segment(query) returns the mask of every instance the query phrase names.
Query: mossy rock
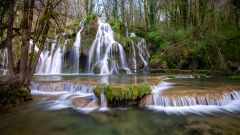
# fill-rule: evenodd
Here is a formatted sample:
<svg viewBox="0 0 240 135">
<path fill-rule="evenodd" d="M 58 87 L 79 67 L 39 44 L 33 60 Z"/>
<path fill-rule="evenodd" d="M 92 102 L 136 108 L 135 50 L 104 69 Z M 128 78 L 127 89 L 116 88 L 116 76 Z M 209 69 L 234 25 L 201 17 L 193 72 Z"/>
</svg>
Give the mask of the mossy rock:
<svg viewBox="0 0 240 135">
<path fill-rule="evenodd" d="M 92 14 L 94 15 L 87 16 L 84 24 L 84 28 L 81 34 L 82 46 L 82 50 L 81 50 L 84 55 L 87 56 L 92 44 L 93 44 L 94 39 L 95 39 L 98 28 L 98 16 L 96 14 Z"/>
<path fill-rule="evenodd" d="M 18 104 L 25 101 L 31 100 L 32 98 L 31 94 L 30 89 L 29 87 L 25 86 L 21 89 L 19 90 L 20 83 L 18 82 L 16 82 L 12 84 L 7 87 L 3 88 L 1 88 L 0 95 L 0 100 L 1 98 L 0 102 L 1 106 L 5 106 L 9 104 Z"/>
<path fill-rule="evenodd" d="M 139 98 L 141 98 L 145 95 L 147 95 L 151 93 L 152 92 L 151 87 L 147 84 L 143 84 L 141 85 L 137 85 L 121 86 L 113 85 L 97 86 L 93 89 L 95 96 L 97 96 L 99 100 L 101 95 L 102 90 L 103 90 L 106 97 L 107 101 L 120 100 L 135 100 Z"/>
</svg>

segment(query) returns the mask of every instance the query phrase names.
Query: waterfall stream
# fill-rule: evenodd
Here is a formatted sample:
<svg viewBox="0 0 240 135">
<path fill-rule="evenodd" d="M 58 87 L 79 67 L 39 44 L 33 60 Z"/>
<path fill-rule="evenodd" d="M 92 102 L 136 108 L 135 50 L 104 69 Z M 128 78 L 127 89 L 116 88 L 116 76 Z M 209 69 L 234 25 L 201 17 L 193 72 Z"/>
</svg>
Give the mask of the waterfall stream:
<svg viewBox="0 0 240 135">
<path fill-rule="evenodd" d="M 64 53 L 64 49 L 66 45 L 67 41 L 66 40 L 61 49 L 61 45 L 60 40 L 57 35 L 55 38 L 55 39 L 51 45 L 51 49 L 50 50 L 46 50 L 41 53 L 39 60 L 38 65 L 36 69 L 36 74 L 58 74 L 62 73 L 62 66 Z"/>
<path fill-rule="evenodd" d="M 8 59 L 7 48 L 6 48 L 2 50 L 0 50 L 0 70 L 4 71 L 3 72 L 2 74 L 5 75 L 7 74 L 8 68 Z"/>
<path fill-rule="evenodd" d="M 81 35 L 82 31 L 84 28 L 84 24 L 85 20 L 83 20 L 82 22 L 81 20 L 79 27 L 80 25 L 80 29 L 76 36 L 76 39 L 70 51 L 70 55 L 69 59 L 71 66 L 72 64 L 73 69 L 72 73 L 77 74 L 79 73 L 79 59 L 80 55 L 81 41 Z"/>
<path fill-rule="evenodd" d="M 128 67 L 124 50 L 121 44 L 120 44 L 114 40 L 114 33 L 109 24 L 104 22 L 100 19 L 98 19 L 98 25 L 99 23 L 98 29 L 95 40 L 94 41 L 89 52 L 88 63 L 88 72 L 90 73 L 97 72 L 93 70 L 98 70 L 99 74 L 105 74 L 118 73 L 118 69 L 125 69 L 128 74 L 132 72 L 130 70 Z"/>
<path fill-rule="evenodd" d="M 100 106 L 101 108 L 99 109 L 105 110 L 103 109 L 107 109 L 107 103 L 105 95 L 103 90 L 102 89 L 101 96 L 101 100 L 100 98 L 101 102 Z"/>
</svg>

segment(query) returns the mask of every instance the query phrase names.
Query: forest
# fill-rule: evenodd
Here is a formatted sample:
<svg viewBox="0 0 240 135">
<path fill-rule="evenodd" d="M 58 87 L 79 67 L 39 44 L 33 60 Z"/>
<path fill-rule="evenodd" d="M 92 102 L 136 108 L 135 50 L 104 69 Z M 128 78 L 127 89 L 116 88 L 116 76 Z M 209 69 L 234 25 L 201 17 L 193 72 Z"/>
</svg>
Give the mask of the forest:
<svg viewBox="0 0 240 135">
<path fill-rule="evenodd" d="M 145 39 L 150 56 L 147 67 L 150 70 L 164 69 L 181 70 L 203 70 L 220 71 L 227 75 L 239 73 L 240 67 L 240 0 L 141 0 L 0 0 L 0 53 L 3 54 L 5 48 L 7 48 L 9 80 L 0 83 L 1 89 L 6 92 L 9 88 L 19 90 L 26 101 L 32 97 L 26 93 L 30 91 L 28 87 L 33 77 L 42 51 L 46 48 L 46 40 L 53 40 L 58 34 L 62 33 L 63 38 L 70 40 L 66 48 L 70 48 L 72 45 L 80 28 L 79 23 L 85 19 L 85 29 L 82 41 L 85 45 L 82 50 L 89 50 L 89 45 L 91 45 L 96 34 L 96 18 L 101 18 L 111 25 L 117 41 L 123 44 L 124 49 L 128 49 L 128 42 L 139 39 L 129 37 L 130 32 L 133 32 L 137 37 Z M 37 53 L 33 53 L 36 45 L 39 49 Z M 33 44 L 29 52 L 30 40 L 32 40 Z"/>
</svg>

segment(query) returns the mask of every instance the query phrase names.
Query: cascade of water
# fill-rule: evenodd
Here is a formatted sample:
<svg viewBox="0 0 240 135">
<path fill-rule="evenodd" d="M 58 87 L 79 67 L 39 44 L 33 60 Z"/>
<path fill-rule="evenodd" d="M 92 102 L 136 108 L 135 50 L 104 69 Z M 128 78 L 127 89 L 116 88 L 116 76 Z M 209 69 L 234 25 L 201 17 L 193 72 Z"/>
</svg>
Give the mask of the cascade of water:
<svg viewBox="0 0 240 135">
<path fill-rule="evenodd" d="M 56 36 L 54 41 L 51 46 L 51 50 L 49 51 L 43 51 L 40 56 L 38 65 L 36 71 L 37 74 L 60 74 L 62 70 L 62 66 L 64 51 L 67 42 L 66 40 L 63 46 L 61 50 L 61 48 L 60 39 L 59 41 L 58 36 Z"/>
<path fill-rule="evenodd" d="M 79 25 L 80 27 L 80 29 L 78 33 L 77 32 L 76 40 L 70 51 L 71 56 L 70 57 L 70 62 L 72 65 L 73 69 L 73 73 L 77 74 L 78 72 L 79 74 L 79 60 L 80 54 L 79 50 L 80 52 L 81 42 L 81 33 L 84 28 L 84 24 L 85 20 L 84 20 L 82 21 L 81 21 Z"/>
<path fill-rule="evenodd" d="M 107 106 L 106 98 L 104 94 L 104 91 L 102 89 L 101 96 L 101 102 L 100 107 L 102 108 L 106 108 Z"/>
<path fill-rule="evenodd" d="M 134 67 L 133 67 L 136 73 L 137 66 L 136 55 L 135 43 L 132 41 L 132 45 L 133 55 L 133 63 Z"/>
<path fill-rule="evenodd" d="M 124 69 L 128 72 L 126 73 L 131 73 L 130 69 L 128 68 L 126 60 L 125 53 L 122 46 L 117 42 L 114 39 L 114 33 L 109 24 L 104 22 L 100 19 L 98 19 L 98 25 L 99 23 L 98 29 L 95 40 L 94 41 L 89 52 L 88 63 L 88 71 L 89 73 L 93 73 L 94 68 L 98 68 L 100 74 L 108 74 L 113 73 L 114 70 L 116 73 L 116 69 Z M 115 65 L 113 66 L 110 65 Z"/>
<path fill-rule="evenodd" d="M 221 98 L 211 98 L 207 96 L 199 96 L 195 95 L 191 96 L 184 96 L 176 98 L 174 98 L 163 96 L 158 93 L 155 93 L 153 96 L 153 101 L 155 106 L 162 106 L 167 107 L 171 106 L 172 107 L 187 106 L 204 105 L 208 105 L 223 106 L 228 104 L 234 101 L 235 100 L 240 100 L 240 91 L 234 91 L 230 92 L 225 92 Z"/>
<path fill-rule="evenodd" d="M 7 48 L 6 48 L 2 50 L 0 50 L 0 69 L 3 70 L 3 75 L 6 75 L 8 68 L 8 59 Z"/>
<path fill-rule="evenodd" d="M 61 56 L 62 58 L 61 47 L 60 49 L 60 44 L 57 44 L 57 48 L 53 56 L 50 69 L 49 73 L 53 74 L 57 74 L 61 73 L 62 61 Z"/>
<path fill-rule="evenodd" d="M 72 93 L 80 92 L 81 93 L 93 93 L 93 86 L 82 84 L 75 84 L 71 82 L 55 82 L 49 83 L 35 82 L 31 82 L 31 87 L 30 85 L 31 90 L 33 90 L 43 92 L 59 92 L 66 91 Z"/>
<path fill-rule="evenodd" d="M 34 40 L 30 39 L 29 44 L 29 50 L 27 51 L 31 52 L 32 50 L 33 45 L 33 41 Z M 35 44 L 34 51 L 36 54 L 39 50 L 39 49 Z"/>
<path fill-rule="evenodd" d="M 129 37 L 128 27 L 126 30 L 126 37 Z"/>
<path fill-rule="evenodd" d="M 148 65 L 148 61 L 150 57 L 149 53 L 146 47 L 146 43 L 144 39 L 141 39 L 141 40 L 138 44 L 137 46 L 139 50 L 139 55 L 144 64 L 144 68 L 145 67 Z"/>
</svg>

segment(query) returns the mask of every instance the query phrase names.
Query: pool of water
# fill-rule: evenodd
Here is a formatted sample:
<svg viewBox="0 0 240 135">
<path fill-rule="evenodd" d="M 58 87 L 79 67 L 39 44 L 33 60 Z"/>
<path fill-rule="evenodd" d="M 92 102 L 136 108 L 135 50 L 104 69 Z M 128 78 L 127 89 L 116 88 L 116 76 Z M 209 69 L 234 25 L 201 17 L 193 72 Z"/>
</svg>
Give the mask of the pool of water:
<svg viewBox="0 0 240 135">
<path fill-rule="evenodd" d="M 32 101 L 18 105 L 5 112 L 0 112 L 0 135 L 41 135 L 45 134 L 50 135 L 73 135 L 77 134 L 86 135 L 94 135 L 98 134 L 109 135 L 178 135 L 240 135 L 240 104 L 238 101 L 233 111 L 221 111 L 202 113 L 178 113 L 178 108 L 175 113 L 170 113 L 146 107 L 142 108 L 135 107 L 121 108 L 111 108 L 106 111 L 102 111 L 98 109 L 91 111 L 84 111 L 73 108 L 52 109 L 51 107 L 59 97 L 59 95 L 54 95 L 41 94 L 37 95 L 33 95 L 33 101 Z M 158 82 L 163 79 L 163 75 L 136 75 L 108 76 L 78 75 L 74 76 L 66 75 L 56 75 L 52 76 L 35 76 L 33 81 L 83 81 L 108 83 L 117 84 L 132 84 L 154 82 Z M 198 79 L 186 78 L 168 79 L 163 81 L 171 84 L 171 87 L 170 87 L 164 91 L 203 90 L 212 90 L 221 88 L 224 89 L 227 87 L 239 87 L 240 85 L 239 81 L 228 80 L 222 77 L 209 77 L 207 78 Z"/>
<path fill-rule="evenodd" d="M 149 110 L 139 108 L 125 109 L 127 110 L 120 109 L 116 109 L 109 111 L 102 112 L 96 111 L 87 114 L 71 109 L 66 109 L 51 111 L 45 109 L 45 104 L 38 101 L 44 97 L 34 97 L 34 100 L 30 102 L 14 108 L 9 111 L 0 114 L 0 129 L 1 135 L 41 135 L 45 134 L 50 135 L 73 135 L 77 134 L 86 135 L 94 135 L 98 134 L 111 135 L 157 135 L 161 134 L 168 135 L 240 135 L 240 113 L 234 113 L 228 114 L 222 113 L 211 115 L 169 115 L 162 112 L 156 112 Z"/>
<path fill-rule="evenodd" d="M 88 75 L 84 74 L 76 75 L 67 74 L 63 74 L 61 75 L 40 75 L 34 76 L 33 81 L 82 81 L 87 82 L 85 81 L 91 82 L 95 82 L 109 84 L 136 84 L 141 83 L 158 82 L 165 76 L 161 74 L 137 74 L 119 75 Z"/>
</svg>

